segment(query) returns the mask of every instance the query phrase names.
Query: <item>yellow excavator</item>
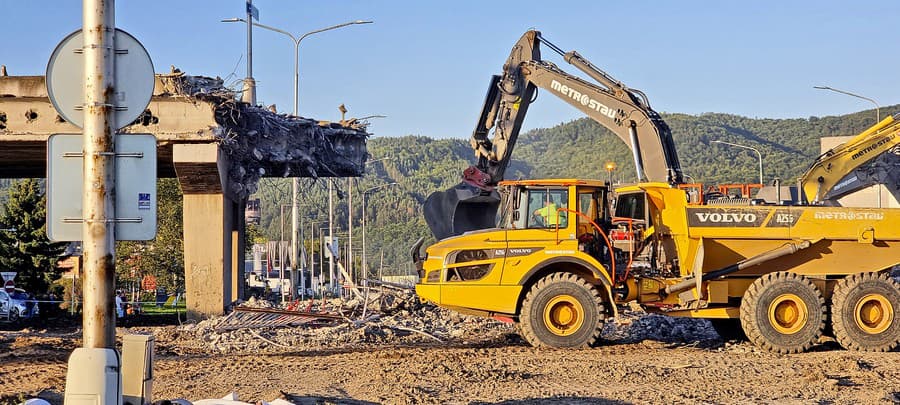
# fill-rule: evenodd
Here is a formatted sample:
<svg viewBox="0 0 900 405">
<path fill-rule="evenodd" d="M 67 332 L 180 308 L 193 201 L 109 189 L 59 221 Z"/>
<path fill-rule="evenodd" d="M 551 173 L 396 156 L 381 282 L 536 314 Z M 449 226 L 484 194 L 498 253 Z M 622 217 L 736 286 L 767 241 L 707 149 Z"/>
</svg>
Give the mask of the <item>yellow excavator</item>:
<svg viewBox="0 0 900 405">
<path fill-rule="evenodd" d="M 839 198 L 874 184 L 883 184 L 896 199 L 900 202 L 900 145 L 900 121 L 898 116 L 889 116 L 872 127 L 841 144 L 820 155 L 800 179 L 800 186 L 805 196 L 805 202 L 814 205 L 837 205 Z"/>
<path fill-rule="evenodd" d="M 690 204 L 686 192 L 678 187 L 682 176 L 667 125 L 651 110 L 644 94 L 623 85 L 574 52 L 563 53 L 535 31 L 528 31 L 514 47 L 501 77 L 493 79 L 500 95 L 489 95 L 472 143 L 480 162 L 467 172 L 466 189 L 451 196 L 437 194 L 443 203 L 430 208 L 453 208 L 448 224 L 435 215 L 428 222 L 440 240 L 422 251 L 420 239 L 411 251 L 420 279 L 415 289 L 422 298 L 453 310 L 516 322 L 521 335 L 533 346 L 587 347 L 598 343 L 604 322 L 617 316 L 617 305 L 637 301 L 645 310 L 674 316 L 707 318 L 723 336 L 743 334 L 758 346 L 777 353 L 796 353 L 809 349 L 828 329 L 839 343 L 850 350 L 889 351 L 900 345 L 900 284 L 889 273 L 900 261 L 900 209 L 856 208 L 799 204 L 779 197 L 772 204 L 759 199 L 743 199 L 711 205 Z M 541 87 L 574 105 L 621 137 L 632 149 L 640 183 L 612 190 L 601 180 L 565 179 L 502 181 L 493 175 L 501 174 L 535 86 Z M 540 43 L 554 49 L 599 84 L 580 79 L 539 58 Z M 827 180 L 815 191 L 806 191 L 807 196 L 826 195 L 832 184 Z M 494 121 L 500 141 L 488 142 L 485 133 Z M 466 207 L 470 198 L 493 202 Z M 891 126 L 889 122 L 866 132 L 878 133 Z M 460 211 L 471 221 L 453 222 Z"/>
<path fill-rule="evenodd" d="M 527 111 L 539 87 L 562 99 L 611 131 L 632 149 L 638 181 L 654 181 L 678 184 L 683 182 L 680 165 L 670 130 L 659 114 L 651 108 L 646 96 L 639 90 L 629 88 L 592 64 L 576 52 L 565 52 L 542 37 L 540 32 L 532 30 L 525 33 L 513 48 L 500 76 L 496 75 L 491 78 L 483 108 L 470 141 L 476 156 L 476 164 L 463 171 L 463 182 L 453 188 L 428 195 L 424 206 L 425 219 L 435 237 L 441 239 L 468 231 L 489 228 L 495 226 L 500 197 L 494 188 L 503 178 Z M 552 63 L 541 59 L 540 44 L 563 56 L 564 60 L 592 78 L 596 82 L 590 82 L 568 74 Z M 494 132 L 493 137 L 488 137 L 492 128 Z"/>
</svg>

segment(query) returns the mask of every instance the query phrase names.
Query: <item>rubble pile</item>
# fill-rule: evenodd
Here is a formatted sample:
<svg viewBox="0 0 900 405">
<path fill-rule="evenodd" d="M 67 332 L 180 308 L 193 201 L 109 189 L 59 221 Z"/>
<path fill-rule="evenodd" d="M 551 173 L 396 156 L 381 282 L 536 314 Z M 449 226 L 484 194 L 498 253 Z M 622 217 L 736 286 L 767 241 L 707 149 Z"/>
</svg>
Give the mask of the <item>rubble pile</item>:
<svg viewBox="0 0 900 405">
<path fill-rule="evenodd" d="M 639 306 L 635 305 L 621 309 L 616 323 L 607 325 L 602 334 L 603 339 L 617 343 L 633 343 L 650 340 L 668 343 L 692 343 L 720 339 L 719 335 L 713 329 L 708 320 L 667 316 L 660 314 L 645 313 Z"/>
<path fill-rule="evenodd" d="M 439 344 L 443 343 L 462 344 L 473 342 L 523 342 L 511 335 L 516 334 L 514 325 L 487 318 L 465 315 L 420 301 L 412 289 L 373 289 L 359 297 L 352 297 L 298 302 L 287 306 L 289 310 L 310 313 L 309 322 L 289 327 L 249 327 L 226 329 L 219 328 L 228 317 L 217 317 L 194 324 L 181 325 L 175 332 L 180 337 L 191 337 L 193 349 L 223 353 L 254 352 L 274 352 L 331 349 L 370 345 Z M 608 343 L 636 343 L 644 341 L 692 344 L 721 340 L 707 320 L 674 317 L 647 313 L 635 304 L 620 309 L 618 319 L 606 325 L 601 338 Z M 251 298 L 238 306 L 261 309 L 285 309 L 263 299 Z M 329 316 L 317 320 L 315 314 Z"/>
<path fill-rule="evenodd" d="M 364 298 L 317 300 L 302 303 L 301 310 L 313 313 L 339 314 L 343 320 L 327 320 L 323 322 L 311 322 L 307 325 L 277 328 L 244 328 L 220 331 L 217 327 L 224 317 L 219 317 L 179 327 L 180 336 L 191 335 L 209 350 L 222 353 L 241 352 L 257 352 L 332 348 L 371 344 L 411 344 L 480 341 L 495 339 L 514 332 L 513 325 L 486 318 L 463 315 L 428 304 L 421 303 L 413 291 L 396 289 L 373 290 Z M 265 308 L 264 300 L 251 300 L 240 305 Z"/>
<path fill-rule="evenodd" d="M 237 199 L 243 199 L 256 192 L 259 179 L 263 177 L 357 177 L 363 174 L 365 162 L 368 158 L 366 143 L 368 135 L 365 122 L 353 119 L 335 123 L 277 113 L 265 108 L 237 101 L 234 92 L 224 87 L 222 79 L 187 75 L 178 72 L 161 77 L 157 92 L 170 95 L 191 97 L 213 103 L 215 107 L 215 121 L 220 125 L 214 132 L 219 139 L 220 149 L 229 157 L 229 175 L 228 194 Z"/>
</svg>

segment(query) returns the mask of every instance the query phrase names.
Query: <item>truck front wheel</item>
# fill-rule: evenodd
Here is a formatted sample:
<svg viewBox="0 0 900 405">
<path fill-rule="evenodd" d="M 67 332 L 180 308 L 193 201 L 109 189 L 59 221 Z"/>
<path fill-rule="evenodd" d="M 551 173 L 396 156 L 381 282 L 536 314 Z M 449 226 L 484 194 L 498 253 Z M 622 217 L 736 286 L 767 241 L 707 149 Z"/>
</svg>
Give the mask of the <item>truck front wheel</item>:
<svg viewBox="0 0 900 405">
<path fill-rule="evenodd" d="M 777 272 L 764 275 L 756 280 L 744 294 L 740 309 L 742 326 L 749 340 L 758 346 L 773 352 L 786 354 L 803 352 L 812 346 L 822 336 L 826 317 L 824 299 L 821 293 L 809 279 L 793 273 Z"/>
<path fill-rule="evenodd" d="M 900 343 L 900 285 L 885 273 L 867 273 L 847 276 L 837 284 L 834 291 L 832 309 L 832 324 L 835 337 L 842 346 L 850 350 L 877 352 L 884 352 L 892 350 Z"/>
<path fill-rule="evenodd" d="M 560 347 L 589 347 L 599 340 L 605 316 L 604 302 L 597 288 L 575 274 L 567 273 L 553 273 L 538 280 L 528 292 L 524 299 L 520 316 L 520 330 L 525 340 L 533 346 L 562 348 Z"/>
</svg>

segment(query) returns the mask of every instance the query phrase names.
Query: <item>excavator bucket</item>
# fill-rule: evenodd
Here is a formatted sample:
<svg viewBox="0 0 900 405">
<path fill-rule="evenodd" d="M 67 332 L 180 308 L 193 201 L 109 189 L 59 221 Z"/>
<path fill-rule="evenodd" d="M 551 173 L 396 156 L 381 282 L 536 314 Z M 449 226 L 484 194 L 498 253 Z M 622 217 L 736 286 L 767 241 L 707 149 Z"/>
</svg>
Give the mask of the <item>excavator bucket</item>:
<svg viewBox="0 0 900 405">
<path fill-rule="evenodd" d="M 487 193 L 464 182 L 448 190 L 435 192 L 428 196 L 424 205 L 424 214 L 426 222 L 437 240 L 459 235 L 468 231 L 491 228 L 496 227 L 498 209 L 500 204 L 500 196 L 496 191 Z"/>
</svg>

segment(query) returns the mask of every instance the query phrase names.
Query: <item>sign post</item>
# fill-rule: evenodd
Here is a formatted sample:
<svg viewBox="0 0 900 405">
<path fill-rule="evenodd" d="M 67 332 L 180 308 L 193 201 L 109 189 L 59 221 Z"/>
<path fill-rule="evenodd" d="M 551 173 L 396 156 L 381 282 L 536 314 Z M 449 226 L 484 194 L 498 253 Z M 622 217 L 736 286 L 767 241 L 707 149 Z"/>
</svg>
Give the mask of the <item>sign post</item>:
<svg viewBox="0 0 900 405">
<path fill-rule="evenodd" d="M 12 294 L 15 290 L 15 286 L 14 279 L 18 272 L 0 272 L 0 280 L 2 280 L 4 288 L 6 292 Z"/>
<path fill-rule="evenodd" d="M 122 404 L 120 357 L 115 349 L 115 315 L 114 300 L 116 223 L 120 222 L 115 205 L 117 153 L 116 131 L 129 124 L 145 110 L 152 95 L 154 80 L 152 63 L 145 49 L 131 35 L 115 29 L 115 0 L 83 0 L 83 29 L 64 39 L 54 51 L 48 66 L 46 78 L 50 99 L 60 116 L 83 129 L 82 151 L 71 151 L 82 156 L 82 187 L 80 196 L 64 196 L 68 198 L 81 198 L 82 212 L 79 218 L 74 218 L 80 225 L 84 264 L 83 347 L 74 350 L 69 359 L 64 404 L 94 403 L 107 404 Z M 141 192 L 136 196 L 138 210 L 151 206 L 153 193 Z"/>
</svg>

